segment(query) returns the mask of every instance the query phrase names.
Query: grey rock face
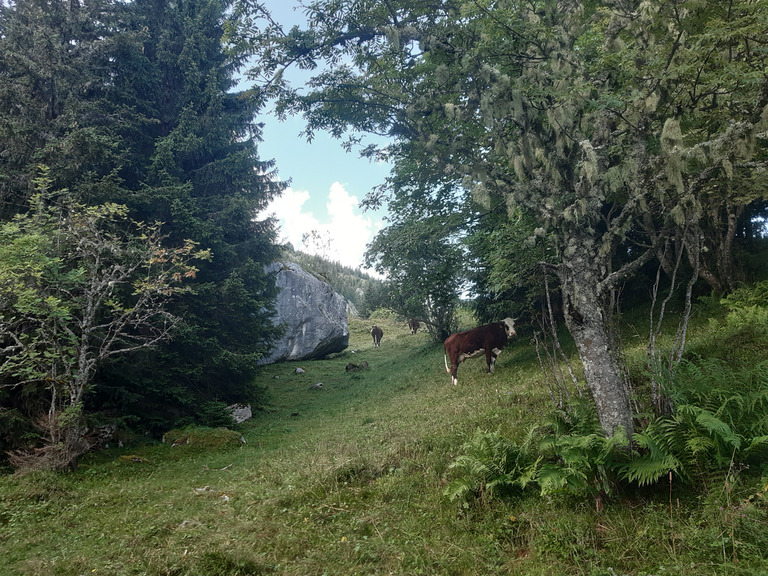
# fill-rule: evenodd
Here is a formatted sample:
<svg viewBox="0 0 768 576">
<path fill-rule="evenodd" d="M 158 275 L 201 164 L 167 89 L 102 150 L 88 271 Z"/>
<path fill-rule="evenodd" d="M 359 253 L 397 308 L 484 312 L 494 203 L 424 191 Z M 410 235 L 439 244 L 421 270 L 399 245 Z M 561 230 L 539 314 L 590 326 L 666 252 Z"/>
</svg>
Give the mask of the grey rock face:
<svg viewBox="0 0 768 576">
<path fill-rule="evenodd" d="M 259 360 L 259 364 L 268 364 L 284 360 L 305 360 L 322 358 L 330 354 L 343 351 L 349 345 L 349 331 L 347 321 L 346 300 L 332 289 L 330 285 L 309 274 L 296 264 L 278 262 L 270 265 L 265 269 L 269 272 L 277 272 L 276 284 L 280 291 L 276 301 L 276 315 L 273 321 L 276 325 L 284 325 L 286 331 L 284 336 L 276 342 L 272 354 Z"/>
</svg>

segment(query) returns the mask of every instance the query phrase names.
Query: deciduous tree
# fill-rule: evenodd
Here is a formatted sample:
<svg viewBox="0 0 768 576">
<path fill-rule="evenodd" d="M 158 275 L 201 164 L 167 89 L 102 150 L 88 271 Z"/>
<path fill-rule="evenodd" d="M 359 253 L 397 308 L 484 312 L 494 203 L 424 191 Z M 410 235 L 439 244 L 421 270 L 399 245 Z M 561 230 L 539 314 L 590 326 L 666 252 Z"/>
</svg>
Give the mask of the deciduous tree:
<svg viewBox="0 0 768 576">
<path fill-rule="evenodd" d="M 210 258 L 208 251 L 198 251 L 190 240 L 175 248 L 164 246 L 160 223 L 149 225 L 130 221 L 126 207 L 114 204 L 86 206 L 74 202 L 63 194 L 55 196 L 41 193 L 33 197 L 33 209 L 0 226 L 0 381 L 5 387 L 18 388 L 48 399 L 47 413 L 37 415 L 36 419 L 44 428 L 47 440 L 43 446 L 15 453 L 14 460 L 17 465 L 62 467 L 70 464 L 89 446 L 83 439 L 83 408 L 86 395 L 94 385 L 95 372 L 106 359 L 151 347 L 169 338 L 180 319 L 168 310 L 171 297 L 190 290 L 182 281 L 194 278 L 197 271 L 191 260 Z"/>
<path fill-rule="evenodd" d="M 305 115 L 309 131 L 322 129 L 355 142 L 361 133 L 388 134 L 395 142 L 384 150 L 366 149 L 370 155 L 386 154 L 395 162 L 395 177 L 418 185 L 392 188 L 404 200 L 428 180 L 459 182 L 482 208 L 506 202 L 514 215 L 521 209 L 538 223 L 531 240 L 546 238 L 554 254 L 551 270 L 559 277 L 567 325 L 573 337 L 606 434 L 633 432 L 633 420 L 628 391 L 623 382 L 609 323 L 614 290 L 674 241 L 685 250 L 695 275 L 701 268 L 703 195 L 740 174 L 753 187 L 759 180 L 763 165 L 765 90 L 763 43 L 766 3 L 609 2 L 423 1 L 370 3 L 341 0 L 318 0 L 308 5 L 308 29 L 283 32 L 272 25 L 252 37 L 261 57 L 252 77 L 263 79 L 279 99 L 278 111 Z M 332 65 L 317 72 L 305 93 L 289 90 L 281 70 L 292 63 L 310 69 L 322 62 Z"/>
</svg>

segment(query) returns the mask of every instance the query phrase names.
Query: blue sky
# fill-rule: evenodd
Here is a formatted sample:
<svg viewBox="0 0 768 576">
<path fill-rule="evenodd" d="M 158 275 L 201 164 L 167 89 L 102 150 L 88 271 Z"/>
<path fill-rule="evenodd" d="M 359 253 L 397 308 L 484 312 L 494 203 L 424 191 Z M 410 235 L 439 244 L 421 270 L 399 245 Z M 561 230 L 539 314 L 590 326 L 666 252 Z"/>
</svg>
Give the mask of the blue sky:
<svg viewBox="0 0 768 576">
<path fill-rule="evenodd" d="M 384 181 L 389 172 L 389 166 L 360 158 L 356 151 L 345 152 L 339 141 L 320 131 L 310 144 L 299 135 L 304 126 L 302 118 L 293 117 L 281 122 L 269 113 L 258 118 L 264 125 L 263 141 L 259 146 L 259 155 L 262 160 L 275 159 L 280 179 L 291 181 L 290 188 L 279 198 L 273 201 L 265 213 L 275 215 L 280 224 L 280 239 L 305 252 L 318 253 L 330 259 L 352 267 L 361 266 L 363 253 L 376 232 L 381 229 L 383 212 L 363 212 L 358 204 L 371 189 Z M 301 13 L 293 11 L 294 0 L 266 0 L 265 4 L 275 19 L 289 28 L 302 20 Z M 324 242 L 323 248 L 313 244 L 302 244 L 302 235 L 316 230 Z M 284 76 L 293 80 L 298 76 L 288 73 Z"/>
</svg>

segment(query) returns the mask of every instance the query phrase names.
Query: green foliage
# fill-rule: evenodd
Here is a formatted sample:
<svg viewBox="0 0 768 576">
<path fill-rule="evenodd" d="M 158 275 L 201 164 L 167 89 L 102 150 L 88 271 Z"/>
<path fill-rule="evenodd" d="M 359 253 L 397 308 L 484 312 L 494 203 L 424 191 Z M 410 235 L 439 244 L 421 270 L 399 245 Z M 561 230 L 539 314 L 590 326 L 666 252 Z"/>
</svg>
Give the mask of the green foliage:
<svg viewBox="0 0 768 576">
<path fill-rule="evenodd" d="M 164 249 L 177 248 L 189 239 L 211 255 L 185 283 L 192 288 L 168 310 L 185 321 L 173 340 L 125 361 L 114 357 L 100 366 L 85 410 L 122 415 L 156 432 L 185 417 L 193 416 L 202 402 L 214 400 L 257 402 L 261 389 L 251 385 L 259 358 L 268 351 L 276 332 L 270 320 L 275 287 L 262 267 L 277 255 L 272 221 L 254 221 L 254 217 L 283 186 L 273 175 L 273 163 L 259 161 L 256 145 L 260 131 L 253 118 L 262 103 L 259 98 L 232 90 L 244 57 L 235 44 L 223 44 L 232 17 L 228 0 L 191 0 L 175 4 L 156 0 L 74 2 L 24 0 L 0 5 L 0 67 L 9 75 L 0 88 L 0 134 L 4 149 L 0 157 L 0 219 L 25 211 L 39 163 L 47 164 L 52 189 L 66 189 L 75 201 L 87 205 L 126 205 L 131 220 L 163 223 Z M 49 318 L 68 315 L 55 295 L 29 306 L 47 306 Z M 30 276 L 41 265 L 31 237 L 26 237 Z"/>
<path fill-rule="evenodd" d="M 377 316 L 380 310 L 392 310 L 393 304 L 390 290 L 385 282 L 377 282 L 368 285 L 365 290 L 363 296 L 364 307 L 359 311 L 364 312 L 363 316 Z"/>
<path fill-rule="evenodd" d="M 200 405 L 196 420 L 204 426 L 213 427 L 234 427 L 234 421 L 231 414 L 227 408 L 227 404 L 223 402 L 207 401 Z"/>
<path fill-rule="evenodd" d="M 768 362 L 760 362 L 752 366 L 733 367 L 718 359 L 699 359 L 695 361 L 684 360 L 663 384 L 675 407 L 673 414 L 652 416 L 644 429 L 636 434 L 637 454 L 622 473 L 629 480 L 641 485 L 652 484 L 670 472 L 691 484 L 714 471 L 727 471 L 731 466 L 739 467 L 761 463 L 768 452 Z"/>
<path fill-rule="evenodd" d="M 478 433 L 463 447 L 466 454 L 459 456 L 451 467 L 457 476 L 444 493 L 452 499 L 466 498 L 493 493 L 492 488 L 523 488 L 536 485 L 542 495 L 565 492 L 596 497 L 605 494 L 615 494 L 619 481 L 623 479 L 639 486 L 653 485 L 671 474 L 687 485 L 694 486 L 714 473 L 760 465 L 768 453 L 768 362 L 760 362 L 750 367 L 733 368 L 717 358 L 682 361 L 663 384 L 675 407 L 672 415 L 652 415 L 643 429 L 634 434 L 630 453 L 626 437 L 620 433 L 607 439 L 602 432 L 591 404 L 582 401 L 576 402 L 571 412 L 558 411 L 550 413 L 545 422 L 532 428 L 522 443 L 515 444 L 497 433 Z"/>
<path fill-rule="evenodd" d="M 463 454 L 457 457 L 450 466 L 454 477 L 443 493 L 452 500 L 462 500 L 465 504 L 472 498 L 480 498 L 484 503 L 496 495 L 505 496 L 515 489 L 522 490 L 535 481 L 538 461 L 531 461 L 530 454 L 505 438 L 499 431 L 488 433 L 477 430 L 472 438 L 462 448 Z"/>
<path fill-rule="evenodd" d="M 130 364 L 118 363 L 105 368 L 99 376 L 112 387 L 95 400 L 100 408 L 133 414 L 150 426 L 167 427 L 180 418 L 193 416 L 201 403 L 213 400 L 232 402 L 258 402 L 259 389 L 251 385 L 260 358 L 268 351 L 277 330 L 270 321 L 275 293 L 274 280 L 265 274 L 263 266 L 277 256 L 271 221 L 254 221 L 254 217 L 283 186 L 273 175 L 273 163 L 258 160 L 256 144 L 259 131 L 254 119 L 260 102 L 232 89 L 244 54 L 224 48 L 222 40 L 230 23 L 227 0 L 194 0 L 176 5 L 156 0 L 143 0 L 129 4 L 131 30 L 142 31 L 140 52 L 125 53 L 113 82 L 125 89 L 150 124 L 141 137 L 125 142 L 132 157 L 131 170 L 125 170 L 125 201 L 140 218 L 164 220 L 170 241 L 180 237 L 191 238 L 213 253 L 211 260 L 201 265 L 191 292 L 178 302 L 174 311 L 185 316 L 185 325 L 170 343 Z"/>
<path fill-rule="evenodd" d="M 171 250 L 164 247 L 159 224 L 150 225 L 132 222 L 125 207 L 111 203 L 97 206 L 84 206 L 64 197 L 57 197 L 44 189 L 32 199 L 31 211 L 0 225 L 0 338 L 4 346 L 0 351 L 0 385 L 10 388 L 12 395 L 32 395 L 45 400 L 26 415 L 47 434 L 47 448 L 76 458 L 79 450 L 86 450 L 89 446 L 75 447 L 80 441 L 78 430 L 83 423 L 83 404 L 93 387 L 96 372 L 109 357 L 136 352 L 169 338 L 178 319 L 168 312 L 170 298 L 189 290 L 182 282 L 195 276 L 197 269 L 189 262 L 209 258 L 208 252 L 197 250 L 191 241 Z M 63 456 L 63 462 L 46 463 L 42 453 L 40 460 L 30 455 L 29 465 L 70 465 L 69 456 Z M 25 465 L 17 454 L 18 465 Z"/>
<path fill-rule="evenodd" d="M 694 483 L 709 472 L 759 463 L 765 454 L 768 413 L 768 368 L 765 362 L 753 361 L 768 345 L 766 315 L 768 303 L 765 299 L 766 286 L 763 281 L 750 286 L 744 286 L 724 298 L 704 297 L 697 313 L 708 320 L 708 333 L 696 341 L 686 359 L 672 371 L 660 370 L 655 375 L 675 409 L 670 415 L 651 415 L 645 428 L 635 438 L 638 453 L 625 470 L 626 478 L 641 485 L 653 483 L 671 473 L 689 483 Z"/>
<path fill-rule="evenodd" d="M 132 104 L 110 95 L 114 70 L 123 55 L 130 51 L 134 41 L 134 31 L 124 28 L 126 3 L 100 0 L 70 6 L 65 2 L 50 2 L 39 0 L 19 0 L 0 4 L 0 67 L 4 72 L 4 81 L 0 87 L 0 139 L 3 143 L 3 153 L 0 157 L 0 219 L 6 220 L 16 213 L 24 211 L 35 188 L 32 183 L 38 163 L 49 166 L 54 189 L 67 189 L 80 201 L 98 196 L 101 202 L 118 199 L 108 196 L 120 188 L 118 172 L 127 162 L 123 138 L 135 136 L 134 130 L 144 128 Z"/>
<path fill-rule="evenodd" d="M 768 281 L 762 281 L 749 286 L 741 287 L 726 296 L 721 302 L 729 311 L 727 318 L 727 325 L 732 328 L 749 328 L 764 334 L 768 333 Z"/>
<path fill-rule="evenodd" d="M 515 216 L 507 216 L 506 212 L 484 218 L 469 240 L 470 250 L 480 264 L 472 277 L 477 296 L 473 302 L 477 312 L 478 319 L 484 323 L 507 317 L 531 319 L 541 313 L 541 303 L 544 296 L 544 262 L 553 260 L 545 247 L 547 242 L 542 229 L 537 229 L 529 215 L 519 213 Z M 552 290 L 558 282 L 553 278 L 550 283 Z"/>
<path fill-rule="evenodd" d="M 37 443 L 39 440 L 39 432 L 32 425 L 29 419 L 19 409 L 13 408 L 0 408 L 0 453 L 5 453 L 27 443 Z M 0 395 L 6 396 L 5 391 L 0 391 Z"/>
<path fill-rule="evenodd" d="M 442 341 L 457 329 L 456 310 L 459 305 L 460 290 L 463 283 L 461 262 L 464 257 L 464 250 L 453 235 L 455 219 L 429 215 L 419 218 L 407 212 L 400 212 L 395 218 L 395 223 L 378 233 L 366 252 L 366 262 L 387 277 L 388 298 L 393 309 L 404 318 L 414 317 L 423 321 L 435 340 Z"/>
<path fill-rule="evenodd" d="M 576 401 L 570 413 L 560 411 L 550 414 L 547 424 L 538 432 L 537 451 L 546 459 L 537 475 L 537 481 L 543 494 L 566 491 L 578 494 L 588 494 L 595 498 L 605 494 L 615 494 L 615 485 L 614 470 L 626 460 L 627 439 L 623 430 L 619 430 L 611 437 L 607 438 L 600 427 L 593 407 L 588 402 Z"/>
<path fill-rule="evenodd" d="M 461 499 L 465 502 L 473 497 L 479 497 L 484 501 L 495 494 L 508 494 L 514 489 L 521 491 L 529 487 L 536 487 L 542 496 L 567 493 L 596 498 L 615 493 L 615 470 L 626 462 L 628 442 L 622 430 L 609 439 L 602 433 L 593 407 L 585 402 L 575 402 L 573 412 L 556 411 L 549 414 L 544 422 L 532 427 L 519 445 L 503 437 L 499 432 L 489 433 L 477 431 L 472 439 L 463 446 L 464 454 L 458 457 L 450 466 L 456 476 L 443 493 L 452 500 Z"/>
</svg>

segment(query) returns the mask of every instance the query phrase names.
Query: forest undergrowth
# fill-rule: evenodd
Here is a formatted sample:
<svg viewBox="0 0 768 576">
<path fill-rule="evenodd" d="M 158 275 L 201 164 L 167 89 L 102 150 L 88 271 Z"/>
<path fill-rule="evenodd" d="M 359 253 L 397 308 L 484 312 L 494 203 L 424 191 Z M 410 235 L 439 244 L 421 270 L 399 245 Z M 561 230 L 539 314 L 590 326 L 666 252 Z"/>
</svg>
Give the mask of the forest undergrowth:
<svg viewBox="0 0 768 576">
<path fill-rule="evenodd" d="M 635 453 L 596 433 L 595 420 L 586 399 L 559 410 L 552 404 L 529 330 L 523 329 L 500 356 L 495 374 L 485 374 L 482 359 L 461 364 L 459 386 L 452 386 L 443 366 L 442 349 L 423 332 L 411 336 L 405 323 L 389 317 L 350 321 L 350 348 L 329 360 L 269 365 L 258 376 L 270 399 L 265 409 L 232 434 L 216 429 L 188 431 L 189 443 L 147 442 L 90 453 L 72 473 L 39 472 L 0 476 L 0 574 L 78 576 L 82 574 L 176 576 L 411 574 L 450 575 L 755 575 L 768 573 L 768 471 L 765 467 L 768 415 L 768 328 L 759 304 L 724 305 L 713 299 L 699 303 L 684 361 L 664 383 L 678 410 L 668 415 L 654 415 L 640 403 Z M 624 335 L 626 362 L 634 389 L 640 398 L 649 377 L 641 328 Z M 381 347 L 374 349 L 368 332 L 373 321 L 385 329 Z M 345 371 L 346 364 L 368 362 L 367 370 Z M 641 313 L 626 319 L 626 326 L 641 326 Z"/>
</svg>

